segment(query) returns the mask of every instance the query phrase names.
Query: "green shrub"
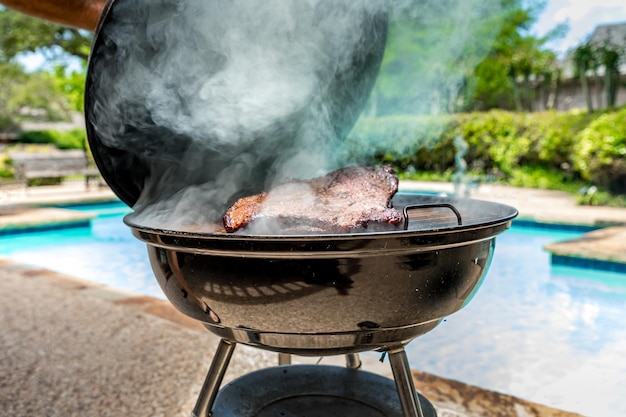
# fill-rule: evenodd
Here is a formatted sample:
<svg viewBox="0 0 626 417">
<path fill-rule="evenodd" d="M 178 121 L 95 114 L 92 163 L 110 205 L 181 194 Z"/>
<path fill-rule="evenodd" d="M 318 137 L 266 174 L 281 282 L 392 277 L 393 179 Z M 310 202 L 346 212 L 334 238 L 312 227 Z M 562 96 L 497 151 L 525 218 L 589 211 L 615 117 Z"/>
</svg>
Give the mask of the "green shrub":
<svg viewBox="0 0 626 417">
<path fill-rule="evenodd" d="M 621 208 L 626 207 L 626 195 L 613 195 L 607 192 L 598 191 L 591 195 L 578 195 L 578 203 L 582 205 L 609 206 L 607 207 L 619 207 Z"/>
<path fill-rule="evenodd" d="M 573 147 L 574 165 L 584 178 L 592 181 L 599 186 L 608 188 L 612 192 L 618 194 L 626 194 L 626 108 L 616 112 L 606 113 L 601 115 L 580 132 Z"/>
<path fill-rule="evenodd" d="M 481 113 L 471 113 L 441 116 L 392 116 L 364 119 L 357 124 L 346 141 L 359 161 L 390 164 L 407 176 L 414 177 L 427 170 L 445 178 L 456 169 L 455 156 L 462 156 L 467 164 L 468 172 L 493 178 L 515 185 L 545 188 L 559 186 L 573 189 L 588 181 L 617 194 L 626 194 L 626 109 L 601 113 L 547 111 L 536 113 L 517 113 L 497 110 Z M 463 138 L 468 146 L 463 155 L 455 144 L 456 137 Z"/>
<path fill-rule="evenodd" d="M 359 121 L 346 140 L 345 144 L 354 160 L 369 163 L 378 161 L 392 164 L 401 170 L 405 169 L 410 166 L 421 169 L 446 169 L 453 159 L 454 151 L 450 149 L 449 143 L 442 137 L 450 121 L 450 117 L 408 116 L 387 116 L 375 118 L 364 118 Z"/>
<path fill-rule="evenodd" d="M 0 153 L 0 178 L 10 178 L 14 177 L 13 166 L 12 168 L 11 162 L 6 153 Z"/>
<path fill-rule="evenodd" d="M 28 182 L 28 186 L 45 186 L 60 185 L 64 179 L 59 177 L 60 178 L 37 178 L 29 179 Z"/>
<path fill-rule="evenodd" d="M 72 129 L 74 130 L 62 131 L 52 130 L 30 131 L 21 133 L 19 137 L 18 141 L 22 143 L 45 144 L 52 144 L 61 149 L 83 149 L 86 142 L 86 132 L 82 129 Z"/>
<path fill-rule="evenodd" d="M 0 114 L 0 133 L 7 132 L 14 133 L 12 132 L 16 132 L 19 130 L 19 126 L 17 122 L 16 122 L 12 116 Z"/>
<path fill-rule="evenodd" d="M 472 113 L 462 118 L 459 127 L 459 132 L 462 138 L 468 143 L 470 148 L 465 159 L 472 166 L 478 166 L 488 171 L 509 175 L 518 162 L 528 146 L 525 139 L 520 137 L 520 115 L 515 113 L 502 111 L 491 111 L 486 113 Z"/>
<path fill-rule="evenodd" d="M 528 120 L 534 124 L 531 135 L 533 139 L 532 141 L 535 147 L 534 152 L 538 163 L 545 165 L 550 165 L 556 167 L 560 167 L 566 164 L 572 166 L 572 148 L 576 140 L 576 136 L 592 121 L 595 116 L 585 111 L 562 112 L 548 111 L 546 112 L 528 114 Z"/>
<path fill-rule="evenodd" d="M 577 193 L 584 185 L 584 183 L 573 177 L 569 171 L 552 168 L 548 168 L 541 166 L 534 166 L 527 165 L 519 167 L 513 171 L 510 177 L 506 181 L 508 185 L 527 188 L 550 189 L 557 189 L 572 193 Z"/>
</svg>

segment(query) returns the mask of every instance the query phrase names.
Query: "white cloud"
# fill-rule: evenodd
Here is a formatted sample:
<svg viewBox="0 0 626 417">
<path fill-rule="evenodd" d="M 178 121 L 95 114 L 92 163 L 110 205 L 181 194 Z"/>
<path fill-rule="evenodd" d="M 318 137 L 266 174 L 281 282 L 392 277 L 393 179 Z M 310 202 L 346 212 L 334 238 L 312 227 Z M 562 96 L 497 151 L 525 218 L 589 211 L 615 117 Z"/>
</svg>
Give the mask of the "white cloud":
<svg viewBox="0 0 626 417">
<path fill-rule="evenodd" d="M 597 25 L 602 24 L 626 22 L 626 0 L 598 0 L 594 1 L 584 0 L 548 0 L 548 4 L 534 27 L 534 33 L 540 36 L 555 28 L 560 23 L 569 23 L 569 31 L 565 38 L 551 43 L 550 47 L 559 52 L 563 52 L 580 44 L 589 36 Z"/>
</svg>

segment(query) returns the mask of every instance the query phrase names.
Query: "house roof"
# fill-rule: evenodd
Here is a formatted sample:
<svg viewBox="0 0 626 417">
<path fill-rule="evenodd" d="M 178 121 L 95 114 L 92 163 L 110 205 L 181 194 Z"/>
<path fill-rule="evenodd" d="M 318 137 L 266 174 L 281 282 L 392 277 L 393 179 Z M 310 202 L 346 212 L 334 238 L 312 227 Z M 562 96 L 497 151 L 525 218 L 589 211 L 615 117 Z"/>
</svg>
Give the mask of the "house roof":
<svg viewBox="0 0 626 417">
<path fill-rule="evenodd" d="M 622 22 L 618 23 L 610 23 L 597 25 L 585 43 L 595 46 L 605 45 L 605 42 L 619 49 L 626 49 L 626 22 Z M 562 76 L 566 79 L 570 78 L 574 76 L 574 72 L 573 56 L 575 48 L 571 48 L 560 61 L 560 66 L 562 70 Z M 621 65 L 621 72 L 626 73 L 626 61 L 623 61 Z M 603 74 L 604 69 L 600 67 L 599 74 Z"/>
<path fill-rule="evenodd" d="M 626 22 L 622 22 L 620 23 L 615 23 L 598 25 L 593 32 L 587 42 L 588 44 L 600 46 L 606 43 L 615 47 L 626 47 Z"/>
</svg>

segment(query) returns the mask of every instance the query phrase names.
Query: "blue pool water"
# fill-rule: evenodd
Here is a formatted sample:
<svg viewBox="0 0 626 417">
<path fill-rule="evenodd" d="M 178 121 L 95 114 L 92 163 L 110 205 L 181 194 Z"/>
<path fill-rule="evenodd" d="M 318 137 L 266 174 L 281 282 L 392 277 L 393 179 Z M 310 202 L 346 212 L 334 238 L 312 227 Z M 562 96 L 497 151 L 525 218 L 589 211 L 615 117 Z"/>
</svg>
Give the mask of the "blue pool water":
<svg viewBox="0 0 626 417">
<path fill-rule="evenodd" d="M 0 236 L 0 255 L 23 263 L 32 264 L 92 281 L 160 298 L 164 297 L 152 273 L 147 256 L 146 245 L 132 236 L 129 228 L 122 223 L 123 215 L 130 212 L 129 208 L 120 202 L 95 205 L 82 205 L 64 206 L 66 208 L 97 213 L 98 217 L 92 220 L 90 227 L 74 227 Z"/>
<path fill-rule="evenodd" d="M 589 416 L 617 417 L 626 415 L 626 404 L 622 399 L 626 386 L 626 274 L 551 266 L 550 255 L 541 248 L 546 244 L 579 236 L 583 231 L 532 227 L 532 223 L 519 222 L 497 238 L 495 255 L 485 282 L 469 305 L 443 322 L 439 327 L 410 343 L 406 349 L 413 368 Z M 121 204 L 74 206 L 67 208 L 97 212 L 101 215 L 91 222 L 91 226 L 0 236 L 0 256 L 113 286 L 161 298 L 162 294 L 152 274 L 144 244 L 135 239 L 120 218 L 130 210 Z"/>
</svg>

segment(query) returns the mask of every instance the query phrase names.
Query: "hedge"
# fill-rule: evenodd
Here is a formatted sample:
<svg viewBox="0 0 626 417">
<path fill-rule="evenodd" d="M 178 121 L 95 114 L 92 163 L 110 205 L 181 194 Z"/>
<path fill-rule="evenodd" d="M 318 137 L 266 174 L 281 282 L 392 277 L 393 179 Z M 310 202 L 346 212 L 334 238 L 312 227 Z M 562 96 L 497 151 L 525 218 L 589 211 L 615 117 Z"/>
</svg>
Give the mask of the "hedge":
<svg viewBox="0 0 626 417">
<path fill-rule="evenodd" d="M 18 142 L 22 143 L 43 144 L 52 144 L 61 149 L 84 149 L 86 145 L 86 133 L 84 129 L 74 129 L 66 131 L 49 130 L 29 131 L 23 132 L 19 134 Z"/>
<path fill-rule="evenodd" d="M 508 179 L 522 167 L 540 167 L 548 171 L 565 172 L 570 176 L 588 181 L 615 194 L 626 194 L 626 106 L 625 108 L 591 114 L 583 111 L 559 112 L 518 113 L 496 110 L 488 112 L 435 116 L 390 116 L 360 119 L 346 140 L 346 146 L 355 161 L 368 164 L 389 163 L 401 171 L 431 171 L 444 173 L 455 169 L 455 158 L 463 157 L 469 169 L 478 174 Z M 51 143 L 62 149 L 82 148 L 86 145 L 84 129 L 77 129 L 65 132 L 51 130 L 25 132 L 20 135 L 19 143 Z M 467 148 L 461 156 L 459 142 L 466 144 Z"/>
<path fill-rule="evenodd" d="M 602 113 L 572 112 L 565 113 L 552 111 L 533 113 L 516 113 L 497 110 L 481 113 L 473 113 L 439 116 L 393 116 L 364 119 L 359 121 L 345 142 L 358 160 L 370 163 L 390 163 L 400 170 L 436 171 L 442 173 L 455 169 L 455 157 L 462 156 L 470 169 L 477 173 L 507 179 L 520 167 L 540 167 L 549 171 L 567 171 L 568 175 L 589 181 L 616 194 L 626 194 L 626 108 Z M 460 154 L 459 139 L 467 145 L 466 153 Z"/>
<path fill-rule="evenodd" d="M 583 177 L 601 185 L 606 185 L 612 193 L 626 194 L 626 107 L 618 112 L 603 114 L 593 121 L 584 129 L 580 133 L 574 146 L 573 158 L 576 169 L 581 173 Z"/>
</svg>

